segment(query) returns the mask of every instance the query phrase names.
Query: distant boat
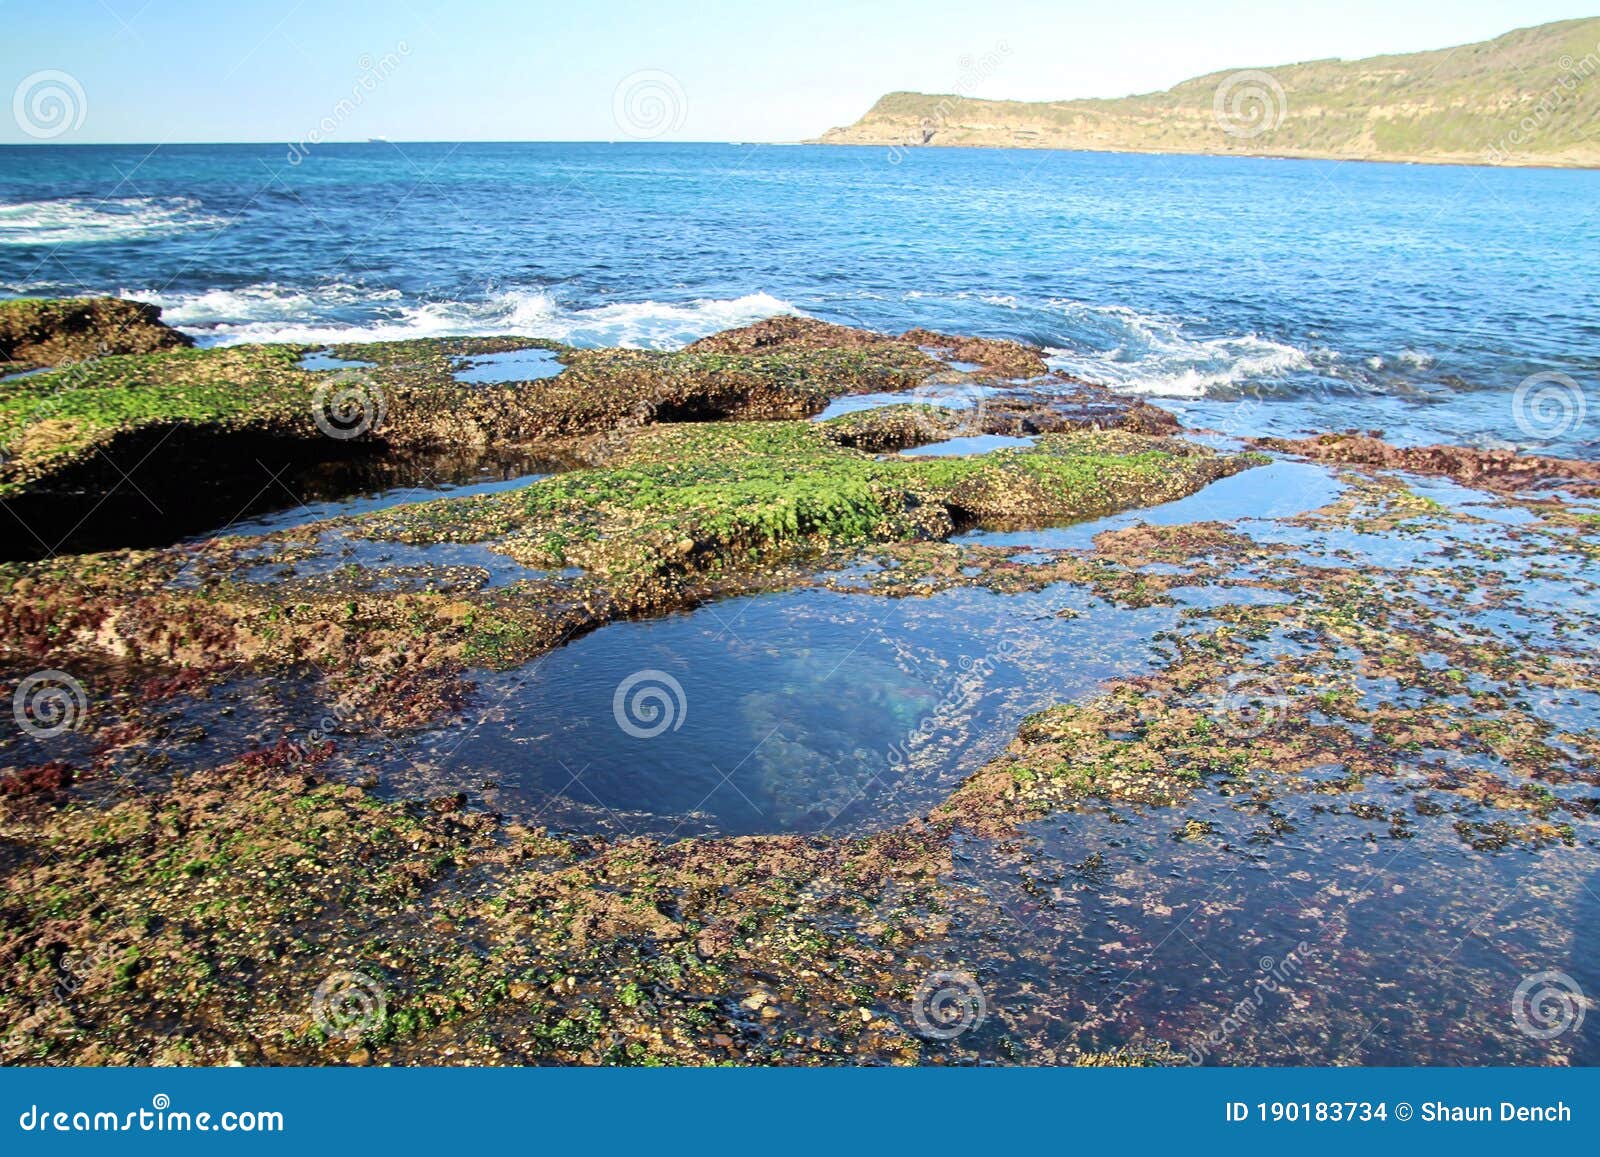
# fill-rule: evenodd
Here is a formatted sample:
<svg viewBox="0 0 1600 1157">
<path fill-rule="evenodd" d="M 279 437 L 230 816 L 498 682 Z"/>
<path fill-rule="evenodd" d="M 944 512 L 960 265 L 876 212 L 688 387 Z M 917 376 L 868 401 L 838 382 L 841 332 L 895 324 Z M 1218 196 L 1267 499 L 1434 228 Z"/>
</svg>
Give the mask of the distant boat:
<svg viewBox="0 0 1600 1157">
<path fill-rule="evenodd" d="M 380 136 L 375 137 L 369 137 L 367 143 L 389 143 L 388 138 Z"/>
</svg>

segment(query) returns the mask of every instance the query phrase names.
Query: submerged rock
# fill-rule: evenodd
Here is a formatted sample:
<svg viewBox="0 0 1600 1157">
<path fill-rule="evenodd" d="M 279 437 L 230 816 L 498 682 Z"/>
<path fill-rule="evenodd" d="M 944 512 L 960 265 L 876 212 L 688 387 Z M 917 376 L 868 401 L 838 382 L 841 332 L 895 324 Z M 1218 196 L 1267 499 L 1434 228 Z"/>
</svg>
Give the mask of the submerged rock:
<svg viewBox="0 0 1600 1157">
<path fill-rule="evenodd" d="M 1270 438 L 1257 441 L 1262 448 L 1297 454 L 1320 461 L 1412 471 L 1416 473 L 1444 476 L 1462 484 L 1507 494 L 1567 484 L 1583 495 L 1600 493 L 1600 462 L 1531 455 L 1507 450 L 1488 450 L 1446 445 L 1407 447 L 1391 445 L 1375 434 L 1331 433 L 1303 439 Z"/>
</svg>

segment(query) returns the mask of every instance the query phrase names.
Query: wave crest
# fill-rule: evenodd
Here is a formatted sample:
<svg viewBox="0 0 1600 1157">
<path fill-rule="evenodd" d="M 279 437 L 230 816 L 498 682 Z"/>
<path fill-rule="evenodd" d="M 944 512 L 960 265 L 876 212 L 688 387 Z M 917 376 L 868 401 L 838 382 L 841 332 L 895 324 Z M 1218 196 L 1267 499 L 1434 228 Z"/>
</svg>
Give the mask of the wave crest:
<svg viewBox="0 0 1600 1157">
<path fill-rule="evenodd" d="M 1298 347 L 1252 334 L 1198 337 L 1186 332 L 1179 321 L 1118 306 L 1094 306 L 1074 301 L 1055 300 L 1049 303 L 1066 315 L 1065 339 L 1071 344 L 1047 348 L 1048 362 L 1055 368 L 1119 390 L 1167 397 L 1194 398 L 1227 393 L 1230 388 L 1282 377 L 1312 367 L 1312 356 Z"/>
<path fill-rule="evenodd" d="M 648 301 L 569 307 L 541 289 L 509 289 L 480 300 L 406 302 L 398 289 L 369 289 L 341 282 L 305 289 L 268 282 L 234 289 L 182 294 L 123 288 L 120 297 L 154 302 L 163 308 L 164 319 L 212 345 L 252 342 L 292 342 L 321 344 L 433 337 L 512 334 L 553 339 L 581 346 L 618 346 L 636 348 L 675 348 L 699 337 L 780 314 L 800 312 L 790 303 L 762 291 L 732 299 L 704 298 L 679 303 Z"/>
<path fill-rule="evenodd" d="M 191 197 L 133 197 L 125 198 L 67 198 L 0 204 L 0 246 L 46 246 L 140 240 L 225 226 L 227 220 L 205 213 L 201 202 Z"/>
</svg>

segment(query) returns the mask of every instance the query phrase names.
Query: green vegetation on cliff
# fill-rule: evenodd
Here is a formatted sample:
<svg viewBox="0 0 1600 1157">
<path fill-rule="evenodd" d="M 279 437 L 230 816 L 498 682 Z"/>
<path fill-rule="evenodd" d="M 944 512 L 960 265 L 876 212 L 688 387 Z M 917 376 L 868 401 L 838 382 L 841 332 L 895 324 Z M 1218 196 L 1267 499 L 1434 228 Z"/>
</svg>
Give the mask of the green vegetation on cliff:
<svg viewBox="0 0 1600 1157">
<path fill-rule="evenodd" d="M 856 124 L 828 131 L 821 142 L 843 144 L 1029 147 L 1168 153 L 1215 153 L 1474 163 L 1600 166 L 1600 17 L 1518 29 L 1490 41 L 1437 50 L 1348 61 L 1334 59 L 1216 72 L 1185 81 L 1168 90 L 1119 98 L 1031 102 L 980 100 L 963 96 L 896 92 L 885 96 Z"/>
</svg>

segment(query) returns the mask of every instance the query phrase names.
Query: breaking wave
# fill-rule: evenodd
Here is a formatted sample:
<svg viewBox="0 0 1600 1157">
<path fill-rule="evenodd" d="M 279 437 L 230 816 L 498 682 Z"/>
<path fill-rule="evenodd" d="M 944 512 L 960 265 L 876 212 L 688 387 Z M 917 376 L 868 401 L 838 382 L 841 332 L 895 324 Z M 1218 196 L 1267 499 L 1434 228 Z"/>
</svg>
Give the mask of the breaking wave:
<svg viewBox="0 0 1600 1157">
<path fill-rule="evenodd" d="M 638 348 L 673 348 L 708 334 L 780 314 L 799 312 L 793 305 L 769 294 L 757 293 L 729 299 L 705 298 L 679 303 L 648 301 L 585 306 L 566 305 L 539 288 L 507 290 L 479 300 L 407 301 L 398 289 L 369 289 L 341 282 L 305 289 L 269 282 L 234 289 L 182 294 L 123 288 L 119 295 L 161 305 L 164 319 L 210 345 L 262 342 L 333 343 L 434 337 L 512 334 L 553 339 L 581 346 L 620 346 Z"/>
<path fill-rule="evenodd" d="M 1313 368 L 1313 353 L 1290 344 L 1251 334 L 1202 337 L 1189 333 L 1177 320 L 1117 306 L 1095 306 L 1057 299 L 1048 303 L 1063 316 L 1060 345 L 1052 344 L 1046 353 L 1052 367 L 1122 391 L 1168 397 L 1203 397 L 1233 393 L 1240 387 L 1269 385 L 1293 373 Z"/>
<path fill-rule="evenodd" d="M 131 197 L 123 198 L 69 198 L 0 204 L 0 246 L 46 246 L 143 240 L 187 232 L 219 228 L 227 224 L 226 219 L 205 213 L 200 202 L 190 197 Z"/>
</svg>

